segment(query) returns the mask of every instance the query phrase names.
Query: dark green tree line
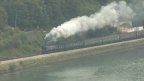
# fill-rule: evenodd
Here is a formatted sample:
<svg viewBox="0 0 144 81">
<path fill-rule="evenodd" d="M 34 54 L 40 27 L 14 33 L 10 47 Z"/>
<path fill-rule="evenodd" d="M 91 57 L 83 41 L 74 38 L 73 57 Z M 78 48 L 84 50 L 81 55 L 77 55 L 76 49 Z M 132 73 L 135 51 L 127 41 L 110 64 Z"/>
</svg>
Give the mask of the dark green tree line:
<svg viewBox="0 0 144 81">
<path fill-rule="evenodd" d="M 68 20 L 74 17 L 84 15 L 88 15 L 92 13 L 93 13 L 99 9 L 100 5 L 98 0 L 2 0 L 0 1 L 1 9 L 0 7 L 1 12 L 0 13 L 4 15 L 3 16 L 7 15 L 7 19 L 6 21 L 4 20 L 9 25 L 13 27 L 18 27 L 21 29 L 31 29 L 39 27 L 39 28 L 43 28 L 50 29 L 54 26 L 56 26 L 62 23 L 63 22 Z"/>
<path fill-rule="evenodd" d="M 99 10 L 102 5 L 105 5 L 109 3 L 109 2 L 116 1 L 120 1 L 118 0 L 1 0 L 0 3 L 0 17 L 2 17 L 1 20 L 3 24 L 7 23 L 7 25 L 9 25 L 13 27 L 17 27 L 21 29 L 27 30 L 37 28 L 41 28 L 50 30 L 51 28 L 60 24 L 74 17 L 80 16 L 83 15 L 89 15 L 93 13 L 94 13 Z M 130 0 L 126 0 L 128 1 Z"/>
</svg>

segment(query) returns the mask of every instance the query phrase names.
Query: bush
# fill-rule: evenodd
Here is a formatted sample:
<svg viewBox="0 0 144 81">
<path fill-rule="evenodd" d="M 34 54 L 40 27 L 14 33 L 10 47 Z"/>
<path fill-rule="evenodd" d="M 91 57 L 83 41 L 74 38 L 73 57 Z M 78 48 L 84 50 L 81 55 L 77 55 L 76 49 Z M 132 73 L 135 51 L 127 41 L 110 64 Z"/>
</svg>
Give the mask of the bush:
<svg viewBox="0 0 144 81">
<path fill-rule="evenodd" d="M 1 31 L 0 34 L 0 57 L 6 57 L 10 58 L 13 57 L 15 58 L 20 57 L 31 56 L 36 54 L 40 54 L 41 52 L 41 48 L 43 39 L 42 35 L 43 35 L 40 30 L 29 31 L 25 32 L 20 30 L 17 28 L 12 28 L 8 26 L 4 28 L 2 33 Z"/>
<path fill-rule="evenodd" d="M 10 65 L 9 66 L 9 70 L 10 72 L 14 72 L 16 69 L 16 65 L 12 64 Z"/>
</svg>

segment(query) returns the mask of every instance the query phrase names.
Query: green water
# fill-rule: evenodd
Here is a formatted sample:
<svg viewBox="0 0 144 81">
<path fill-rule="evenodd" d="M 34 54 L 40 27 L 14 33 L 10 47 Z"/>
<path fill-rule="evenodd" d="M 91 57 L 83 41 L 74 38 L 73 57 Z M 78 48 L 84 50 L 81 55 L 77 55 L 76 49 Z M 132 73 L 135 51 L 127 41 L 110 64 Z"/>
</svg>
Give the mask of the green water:
<svg viewBox="0 0 144 81">
<path fill-rule="evenodd" d="M 38 66 L 40 67 L 36 67 L 29 69 L 25 69 L 25 70 L 12 73 L 5 74 L 0 76 L 0 81 L 144 81 L 144 47 L 142 46 L 138 47 L 134 47 L 127 49 L 113 51 L 109 52 L 106 54 L 102 54 L 90 56 L 83 57 L 78 59 L 72 59 L 67 61 L 56 63 L 57 64 Z"/>
</svg>

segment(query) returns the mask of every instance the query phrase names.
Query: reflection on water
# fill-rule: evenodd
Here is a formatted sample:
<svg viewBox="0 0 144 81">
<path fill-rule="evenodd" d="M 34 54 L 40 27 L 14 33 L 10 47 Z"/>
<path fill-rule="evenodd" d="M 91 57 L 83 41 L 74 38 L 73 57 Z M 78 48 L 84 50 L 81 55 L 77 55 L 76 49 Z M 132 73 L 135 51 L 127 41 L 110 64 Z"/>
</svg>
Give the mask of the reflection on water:
<svg viewBox="0 0 144 81">
<path fill-rule="evenodd" d="M 112 52 L 105 54 L 90 56 L 83 57 L 78 59 L 75 59 L 64 62 L 59 63 L 52 65 L 47 65 L 29 69 L 13 73 L 11 73 L 0 76 L 0 81 L 144 81 L 144 60 L 144 56 L 143 51 L 144 53 L 143 47 L 133 47 L 133 48 Z"/>
</svg>

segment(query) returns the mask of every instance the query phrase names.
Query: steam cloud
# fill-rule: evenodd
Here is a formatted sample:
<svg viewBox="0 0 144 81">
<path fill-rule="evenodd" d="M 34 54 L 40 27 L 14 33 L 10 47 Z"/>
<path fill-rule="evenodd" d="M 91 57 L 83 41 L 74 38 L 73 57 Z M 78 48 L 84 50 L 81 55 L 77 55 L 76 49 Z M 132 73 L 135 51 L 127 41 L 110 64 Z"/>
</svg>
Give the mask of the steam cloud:
<svg viewBox="0 0 144 81">
<path fill-rule="evenodd" d="M 62 24 L 57 27 L 55 27 L 47 34 L 46 35 L 45 39 L 55 40 L 55 41 L 59 38 L 61 37 L 66 38 L 70 37 L 70 36 L 74 35 L 79 32 L 84 32 L 90 29 L 102 28 L 107 25 L 117 26 L 119 23 L 124 21 L 125 22 L 131 22 L 132 19 L 135 14 L 133 10 L 129 7 L 125 1 L 119 1 L 121 2 L 116 3 L 118 2 L 113 2 L 109 4 L 106 6 L 102 7 L 100 11 L 97 13 L 93 14 L 89 16 L 83 16 L 71 19 L 71 20 L 66 22 Z"/>
<path fill-rule="evenodd" d="M 144 16 L 143 18 L 144 14 L 144 0 L 131 0 L 130 7 L 134 10 L 132 11 L 136 12 L 136 14 L 133 19 L 133 25 L 136 26 L 142 26 L 143 24 Z"/>
</svg>

